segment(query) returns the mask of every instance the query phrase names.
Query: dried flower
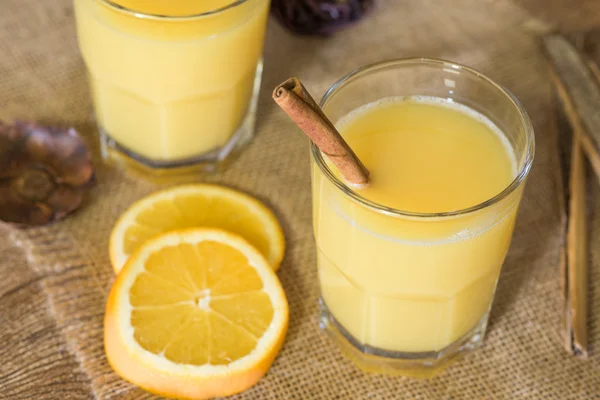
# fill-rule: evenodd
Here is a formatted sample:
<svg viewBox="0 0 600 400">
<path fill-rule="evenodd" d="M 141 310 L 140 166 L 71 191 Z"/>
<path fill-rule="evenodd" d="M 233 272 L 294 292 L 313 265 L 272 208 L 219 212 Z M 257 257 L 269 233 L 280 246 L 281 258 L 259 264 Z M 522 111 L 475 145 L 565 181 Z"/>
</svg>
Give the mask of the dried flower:
<svg viewBox="0 0 600 400">
<path fill-rule="evenodd" d="M 89 188 L 94 180 L 94 168 L 91 162 L 91 156 L 82 140 L 74 129 L 64 130 L 52 127 L 46 127 L 31 123 L 18 122 L 11 126 L 0 122 L 0 220 L 21 224 L 38 225 L 61 219 L 75 210 L 81 205 Z"/>
<path fill-rule="evenodd" d="M 271 9 L 273 13 L 287 28 L 296 33 L 304 35 L 329 35 L 360 19 L 371 9 L 374 4 L 375 0 L 272 0 Z"/>
</svg>

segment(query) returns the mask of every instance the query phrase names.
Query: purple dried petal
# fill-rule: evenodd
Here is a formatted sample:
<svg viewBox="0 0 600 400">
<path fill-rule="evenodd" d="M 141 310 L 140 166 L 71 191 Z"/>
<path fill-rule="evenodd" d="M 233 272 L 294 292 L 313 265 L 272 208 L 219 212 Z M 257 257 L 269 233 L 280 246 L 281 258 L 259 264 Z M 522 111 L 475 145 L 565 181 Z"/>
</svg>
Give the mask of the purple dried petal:
<svg viewBox="0 0 600 400">
<path fill-rule="evenodd" d="M 375 0 L 272 0 L 272 4 L 271 9 L 273 13 L 282 23 L 287 28 L 296 33 L 304 35 L 329 35 L 360 19 L 373 7 Z"/>
</svg>

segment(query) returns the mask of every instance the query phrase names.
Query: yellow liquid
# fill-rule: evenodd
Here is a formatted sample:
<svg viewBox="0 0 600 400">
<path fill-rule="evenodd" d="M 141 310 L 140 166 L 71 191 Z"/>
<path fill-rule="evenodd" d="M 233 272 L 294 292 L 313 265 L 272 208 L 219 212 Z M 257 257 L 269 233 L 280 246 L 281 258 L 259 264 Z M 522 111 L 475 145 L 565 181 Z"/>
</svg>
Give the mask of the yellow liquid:
<svg viewBox="0 0 600 400">
<path fill-rule="evenodd" d="M 322 297 L 332 315 L 359 343 L 386 350 L 406 352 L 440 351 L 473 330 L 489 310 L 500 270 L 511 239 L 521 188 L 503 200 L 482 210 L 461 216 L 417 218 L 385 215 L 354 202 L 331 184 L 313 162 L 314 229 L 318 250 L 318 266 Z M 515 176 L 515 160 L 507 140 L 491 122 L 474 111 L 436 98 L 420 97 L 404 99 L 388 99 L 360 108 L 337 124 L 341 132 L 371 172 L 371 186 L 359 192 L 361 196 L 376 203 L 405 211 L 427 213 L 454 211 L 474 206 L 495 196 L 508 186 Z"/>
<path fill-rule="evenodd" d="M 265 0 L 252 0 L 213 15 L 197 18 L 178 20 L 140 18 L 110 8 L 100 0 L 74 0 L 80 49 L 89 71 L 97 121 L 116 142 L 132 152 L 151 160 L 162 161 L 175 161 L 200 156 L 225 145 L 241 123 L 248 110 L 253 90 L 257 66 L 261 57 L 269 2 Z M 120 5 L 142 13 L 172 16 L 186 16 L 214 10 L 230 4 L 232 0 L 191 1 L 187 0 L 112 0 Z"/>
</svg>

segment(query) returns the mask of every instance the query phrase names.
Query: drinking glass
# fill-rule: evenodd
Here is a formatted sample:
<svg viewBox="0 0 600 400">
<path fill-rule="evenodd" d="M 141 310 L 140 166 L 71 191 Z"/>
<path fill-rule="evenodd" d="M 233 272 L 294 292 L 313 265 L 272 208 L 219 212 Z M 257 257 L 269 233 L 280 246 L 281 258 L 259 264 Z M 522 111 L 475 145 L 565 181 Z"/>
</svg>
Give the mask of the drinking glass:
<svg viewBox="0 0 600 400">
<path fill-rule="evenodd" d="M 116 0 L 74 0 L 79 46 L 89 73 L 89 79 L 103 155 L 108 158 L 124 161 L 126 165 L 154 174 L 186 173 L 201 170 L 214 170 L 253 137 L 256 106 L 262 71 L 262 52 L 269 4 L 269 0 L 237 0 L 224 7 L 192 15 L 157 15 L 126 8 Z"/>
<path fill-rule="evenodd" d="M 316 241 L 321 313 L 320 324 L 348 356 L 362 369 L 394 374 L 432 376 L 458 354 L 475 348 L 482 343 L 500 271 L 509 247 L 519 204 L 534 155 L 534 134 L 529 118 L 517 99 L 504 88 L 473 69 L 448 61 L 418 58 L 385 62 L 361 68 L 343 77 L 328 90 L 320 102 L 324 112 L 335 124 L 357 108 L 384 98 L 403 96 L 432 96 L 466 106 L 489 118 L 504 134 L 515 157 L 516 175 L 511 183 L 495 196 L 468 208 L 449 212 L 421 213 L 395 209 L 370 201 L 339 178 L 315 145 L 311 144 L 314 236 Z"/>
</svg>

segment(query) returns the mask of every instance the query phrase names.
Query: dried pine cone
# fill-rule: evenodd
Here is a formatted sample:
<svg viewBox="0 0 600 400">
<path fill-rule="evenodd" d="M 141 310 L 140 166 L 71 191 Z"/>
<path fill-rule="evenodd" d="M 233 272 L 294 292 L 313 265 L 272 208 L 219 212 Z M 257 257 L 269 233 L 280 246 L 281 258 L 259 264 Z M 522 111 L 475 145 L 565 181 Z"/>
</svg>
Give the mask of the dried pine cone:
<svg viewBox="0 0 600 400">
<path fill-rule="evenodd" d="M 0 122 L 0 220 L 21 224 L 38 225 L 61 219 L 78 208 L 83 201 L 87 190 L 94 181 L 94 169 L 86 146 L 74 129 L 63 130 L 51 127 L 45 127 L 31 123 L 16 122 L 13 126 Z"/>
<path fill-rule="evenodd" d="M 296 33 L 304 35 L 328 35 L 333 33 L 353 22 L 357 21 L 364 16 L 367 11 L 371 9 L 374 4 L 375 0 L 272 0 L 271 9 L 273 13 L 287 28 Z"/>
</svg>

